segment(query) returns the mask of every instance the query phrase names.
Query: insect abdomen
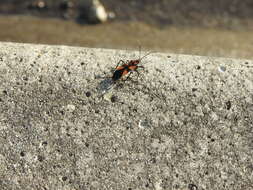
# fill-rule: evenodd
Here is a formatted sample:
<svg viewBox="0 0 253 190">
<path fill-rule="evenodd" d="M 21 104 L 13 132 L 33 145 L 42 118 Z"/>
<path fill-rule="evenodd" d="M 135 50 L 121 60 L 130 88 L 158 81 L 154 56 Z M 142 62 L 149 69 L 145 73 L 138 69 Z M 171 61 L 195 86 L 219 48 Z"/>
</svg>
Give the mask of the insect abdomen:
<svg viewBox="0 0 253 190">
<path fill-rule="evenodd" d="M 122 76 L 124 71 L 124 69 L 119 69 L 121 70 L 117 70 L 113 73 L 112 80 L 115 81 L 119 80 Z"/>
</svg>

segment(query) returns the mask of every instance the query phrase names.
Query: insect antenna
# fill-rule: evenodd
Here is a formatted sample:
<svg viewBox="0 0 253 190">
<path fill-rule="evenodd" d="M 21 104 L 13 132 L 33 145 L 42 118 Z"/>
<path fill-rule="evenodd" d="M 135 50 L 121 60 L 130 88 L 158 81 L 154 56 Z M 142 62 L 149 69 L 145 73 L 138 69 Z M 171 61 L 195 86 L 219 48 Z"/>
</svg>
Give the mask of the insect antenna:
<svg viewBox="0 0 253 190">
<path fill-rule="evenodd" d="M 139 59 L 141 60 L 149 55 L 156 52 L 153 51 L 151 52 L 149 52 Z"/>
<path fill-rule="evenodd" d="M 144 58 L 153 53 L 157 53 L 154 51 L 150 51 L 152 52 L 149 52 L 140 58 L 139 57 L 139 61 L 140 61 Z"/>
<path fill-rule="evenodd" d="M 149 52 L 143 56 L 141 58 L 141 45 L 139 45 L 139 59 L 138 60 L 140 61 L 144 58 L 153 53 L 156 53 L 156 51 L 153 51 Z"/>
</svg>

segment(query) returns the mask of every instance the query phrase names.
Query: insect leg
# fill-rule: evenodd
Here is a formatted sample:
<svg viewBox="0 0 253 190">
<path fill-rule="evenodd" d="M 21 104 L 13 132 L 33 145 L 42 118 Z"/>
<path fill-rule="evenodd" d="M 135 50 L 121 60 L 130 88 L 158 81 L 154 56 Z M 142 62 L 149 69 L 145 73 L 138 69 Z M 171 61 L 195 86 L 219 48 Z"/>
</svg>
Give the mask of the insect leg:
<svg viewBox="0 0 253 190">
<path fill-rule="evenodd" d="M 138 70 L 137 69 L 135 70 L 137 73 L 137 79 L 138 79 L 140 74 Z M 144 67 L 142 66 L 138 66 L 138 68 L 144 69 Z"/>
<path fill-rule="evenodd" d="M 115 69 L 119 66 L 120 63 L 126 64 L 125 63 L 123 60 L 120 60 L 117 64 L 117 65 Z"/>
<path fill-rule="evenodd" d="M 132 73 L 131 71 L 125 80 L 123 80 L 124 82 L 127 81 Z"/>
<path fill-rule="evenodd" d="M 137 82 L 140 74 L 136 69 L 135 71 L 137 74 Z"/>
</svg>

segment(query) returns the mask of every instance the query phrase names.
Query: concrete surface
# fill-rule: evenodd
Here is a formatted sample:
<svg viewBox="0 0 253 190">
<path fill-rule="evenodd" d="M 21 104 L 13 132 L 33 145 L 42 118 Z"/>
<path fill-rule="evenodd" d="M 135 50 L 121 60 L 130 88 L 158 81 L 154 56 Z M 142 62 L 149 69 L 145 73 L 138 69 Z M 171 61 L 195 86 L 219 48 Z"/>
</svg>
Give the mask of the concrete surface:
<svg viewBox="0 0 253 190">
<path fill-rule="evenodd" d="M 112 76 L 110 71 L 120 59 L 134 59 L 139 57 L 139 52 L 71 47 L 7 43 L 0 43 L 0 189 L 29 189 L 44 190 L 59 189 L 63 190 L 84 189 L 118 189 L 132 190 L 153 189 L 157 190 L 168 189 L 190 190 L 225 189 L 253 189 L 253 62 L 249 60 L 242 60 L 155 53 L 143 59 L 144 71 L 140 70 L 140 78 L 134 73 L 131 80 L 117 83 L 110 90 L 105 91 L 110 81 L 102 76 Z"/>
</svg>

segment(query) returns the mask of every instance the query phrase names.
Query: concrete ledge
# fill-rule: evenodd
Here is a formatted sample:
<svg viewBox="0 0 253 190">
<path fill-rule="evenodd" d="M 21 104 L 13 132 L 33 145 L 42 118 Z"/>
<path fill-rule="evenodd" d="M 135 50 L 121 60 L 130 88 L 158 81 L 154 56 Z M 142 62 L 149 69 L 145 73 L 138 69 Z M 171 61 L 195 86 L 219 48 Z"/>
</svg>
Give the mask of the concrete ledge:
<svg viewBox="0 0 253 190">
<path fill-rule="evenodd" d="M 107 79 L 102 79 L 98 76 L 111 76 L 110 69 L 115 67 L 117 61 L 138 58 L 139 53 L 120 50 L 95 49 L 71 47 L 7 43 L 0 43 L 0 189 L 121 189 L 129 190 L 140 189 L 178 189 L 182 190 L 211 189 L 253 189 L 253 62 L 249 60 L 242 60 L 156 53 L 149 56 L 143 60 L 144 69 L 136 82 L 136 72 L 130 80 L 124 83 L 120 82 L 103 96 L 102 88 Z"/>
</svg>

